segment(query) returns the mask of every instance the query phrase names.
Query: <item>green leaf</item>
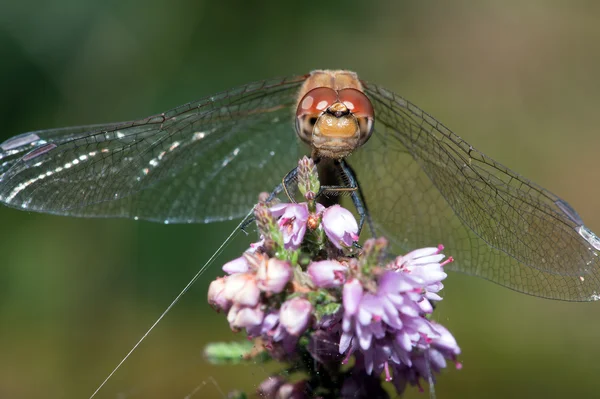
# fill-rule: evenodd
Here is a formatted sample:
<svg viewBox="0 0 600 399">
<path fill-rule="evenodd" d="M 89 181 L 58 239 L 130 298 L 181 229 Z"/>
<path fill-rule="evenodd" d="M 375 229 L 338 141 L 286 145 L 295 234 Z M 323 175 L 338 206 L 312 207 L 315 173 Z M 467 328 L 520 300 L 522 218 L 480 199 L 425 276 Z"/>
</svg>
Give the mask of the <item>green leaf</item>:
<svg viewBox="0 0 600 399">
<path fill-rule="evenodd" d="M 332 302 L 321 306 L 316 307 L 316 315 L 318 319 L 320 319 L 325 316 L 332 315 L 336 313 L 340 310 L 342 304 L 334 302 Z"/>
<path fill-rule="evenodd" d="M 227 396 L 227 399 L 246 399 L 249 397 L 242 391 L 236 391 L 229 392 Z"/>
<path fill-rule="evenodd" d="M 204 354 L 208 361 L 213 364 L 239 364 L 245 362 L 264 362 L 270 359 L 270 357 L 266 351 L 256 351 L 254 343 L 251 341 L 240 341 L 236 342 L 226 342 L 210 343 L 205 347 Z"/>
</svg>

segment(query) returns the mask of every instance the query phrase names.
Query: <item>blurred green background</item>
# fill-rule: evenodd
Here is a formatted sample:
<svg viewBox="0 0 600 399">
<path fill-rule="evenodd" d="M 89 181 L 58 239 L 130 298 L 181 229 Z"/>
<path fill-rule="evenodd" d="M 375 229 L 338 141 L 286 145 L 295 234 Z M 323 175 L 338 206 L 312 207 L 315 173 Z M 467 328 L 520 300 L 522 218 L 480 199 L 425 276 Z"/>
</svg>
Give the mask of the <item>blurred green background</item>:
<svg viewBox="0 0 600 399">
<path fill-rule="evenodd" d="M 597 118 L 600 101 L 600 31 L 598 2 L 529 1 L 325 2 L 251 2 L 171 0 L 83 2 L 72 0 L 49 1 L 4 2 L 0 16 L 0 139 L 36 129 L 134 119 L 146 116 L 253 80 L 303 73 L 315 68 L 345 68 L 395 91 L 428 111 L 480 150 L 565 198 L 577 209 L 592 230 L 600 231 L 598 154 L 600 130 Z M 0 398 L 87 398 L 178 293 L 231 230 L 236 223 L 191 226 L 161 225 L 123 220 L 88 220 L 56 217 L 0 208 Z M 438 398 L 584 398 L 599 397 L 600 303 L 564 303 L 528 297 L 475 278 L 451 274 L 437 318 L 454 332 L 463 351 L 464 370 L 447 369 L 436 388 Z M 206 342 L 241 338 L 229 332 L 224 316 L 214 313 L 205 302 L 208 281 L 221 273 L 219 265 L 241 253 L 250 240 L 240 235 L 100 392 L 100 398 L 220 398 L 235 387 L 251 391 L 270 371 L 260 365 L 228 367 L 208 365 L 201 356 Z M 405 397 L 426 397 L 413 389 Z"/>
</svg>

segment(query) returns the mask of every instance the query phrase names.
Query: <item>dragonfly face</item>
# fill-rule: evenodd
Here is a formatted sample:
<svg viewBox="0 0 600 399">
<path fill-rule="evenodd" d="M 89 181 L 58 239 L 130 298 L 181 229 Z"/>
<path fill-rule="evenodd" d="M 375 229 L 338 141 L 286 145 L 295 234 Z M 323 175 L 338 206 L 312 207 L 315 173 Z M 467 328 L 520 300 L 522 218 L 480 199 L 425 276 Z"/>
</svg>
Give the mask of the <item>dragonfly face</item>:
<svg viewBox="0 0 600 399">
<path fill-rule="evenodd" d="M 442 243 L 455 258 L 452 269 L 484 278 L 518 291 L 542 297 L 575 301 L 600 300 L 600 239 L 584 225 L 578 214 L 563 200 L 478 151 L 424 111 L 389 90 L 358 79 L 354 73 L 343 71 L 316 71 L 311 74 L 248 84 L 141 120 L 39 131 L 19 135 L 0 144 L 0 201 L 8 206 L 38 212 L 85 217 L 123 217 L 173 223 L 204 223 L 246 216 L 260 192 L 271 191 L 296 164 L 302 150 L 299 140 L 309 145 L 314 156 L 333 162 L 343 159 L 356 174 L 376 233 L 389 239 L 393 250 L 402 251 Z M 294 113 L 298 130 L 294 135 Z"/>
<path fill-rule="evenodd" d="M 301 88 L 296 114 L 296 131 L 300 139 L 311 147 L 314 159 L 322 157 L 337 159 L 344 158 L 361 146 L 369 139 L 373 130 L 374 111 L 371 102 L 362 91 L 362 86 L 356 74 L 346 71 L 314 71 Z"/>
</svg>

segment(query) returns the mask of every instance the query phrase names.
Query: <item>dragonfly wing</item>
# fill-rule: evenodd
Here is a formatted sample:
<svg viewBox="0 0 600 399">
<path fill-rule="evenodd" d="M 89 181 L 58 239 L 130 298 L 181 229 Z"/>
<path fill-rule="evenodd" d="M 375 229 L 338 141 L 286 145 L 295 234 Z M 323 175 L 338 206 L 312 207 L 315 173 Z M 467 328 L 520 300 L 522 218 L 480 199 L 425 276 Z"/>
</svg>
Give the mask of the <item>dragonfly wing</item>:
<svg viewBox="0 0 600 399">
<path fill-rule="evenodd" d="M 133 122 L 58 129 L 28 133 L 9 140 L 0 145 L 0 200 L 7 205 L 39 212 L 87 217 L 124 217 L 176 223 L 207 222 L 236 218 L 245 215 L 256 201 L 259 192 L 272 190 L 297 162 L 298 145 L 293 128 L 292 120 L 297 91 L 306 76 L 257 82 L 188 104 L 164 113 Z"/>
<path fill-rule="evenodd" d="M 518 291 L 541 297 L 578 301 L 598 300 L 600 292 L 599 251 L 598 238 L 585 227 L 575 212 L 564 201 L 476 150 L 433 118 L 409 102 L 389 91 L 365 82 L 365 90 L 375 107 L 375 131 L 367 144 L 349 158 L 365 194 L 369 210 L 381 233 L 391 238 L 400 249 L 407 250 L 443 242 L 456 260 L 450 267 L 456 270 L 481 277 Z"/>
</svg>

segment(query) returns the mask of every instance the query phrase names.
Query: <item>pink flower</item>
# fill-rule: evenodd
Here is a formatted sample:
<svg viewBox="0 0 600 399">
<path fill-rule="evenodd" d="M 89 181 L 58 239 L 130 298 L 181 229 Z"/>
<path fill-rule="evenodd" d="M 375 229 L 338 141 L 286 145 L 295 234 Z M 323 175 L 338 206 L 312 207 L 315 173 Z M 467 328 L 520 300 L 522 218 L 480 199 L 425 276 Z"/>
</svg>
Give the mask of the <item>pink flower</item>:
<svg viewBox="0 0 600 399">
<path fill-rule="evenodd" d="M 276 396 L 273 398 L 280 399 L 308 399 L 314 397 L 310 394 L 310 390 L 306 381 L 302 380 L 294 383 L 285 383 L 281 385 L 277 392 Z"/>
<path fill-rule="evenodd" d="M 267 398 L 269 399 L 276 398 L 276 395 L 279 389 L 286 381 L 280 376 L 270 376 L 262 382 L 259 386 L 257 390 L 260 398 Z"/>
<path fill-rule="evenodd" d="M 322 224 L 325 232 L 330 241 L 339 249 L 352 246 L 358 239 L 358 225 L 352 213 L 338 205 L 334 205 L 324 210 Z"/>
<path fill-rule="evenodd" d="M 432 321 L 431 323 L 434 330 L 438 335 L 431 338 L 430 342 L 420 345 L 419 350 L 411 352 L 411 360 L 410 364 L 401 364 L 393 367 L 394 377 L 394 385 L 398 394 L 403 392 L 407 384 L 415 386 L 420 386 L 420 380 L 429 381 L 435 381 L 435 377 L 434 373 L 438 373 L 447 366 L 446 360 L 454 361 L 457 369 L 462 368 L 462 364 L 457 362 L 456 358 L 461 352 L 454 337 L 446 328 L 439 324 Z"/>
<path fill-rule="evenodd" d="M 222 268 L 223 271 L 229 274 L 242 273 L 246 273 L 249 269 L 249 265 L 245 256 L 240 257 L 226 263 Z"/>
<path fill-rule="evenodd" d="M 447 328 L 440 324 L 434 321 L 432 321 L 433 326 L 435 330 L 439 335 L 439 336 L 433 338 L 431 344 L 431 350 L 439 351 L 444 358 L 455 360 L 456 358 L 461 352 L 456 340 Z M 445 362 L 441 363 L 441 361 L 438 365 L 440 369 L 445 367 Z"/>
<path fill-rule="evenodd" d="M 264 317 L 264 313 L 259 306 L 253 308 L 249 307 L 245 307 L 237 304 L 234 304 L 228 312 L 227 319 L 232 329 L 247 328 L 259 325 L 262 323 Z"/>
<path fill-rule="evenodd" d="M 432 301 L 442 300 L 438 293 L 446 276 L 443 266 L 453 259 L 444 260 L 443 247 L 419 249 L 393 259 L 388 257 L 389 242 L 384 236 L 365 240 L 360 252 L 351 247 L 359 240 L 357 221 L 351 212 L 336 204 L 326 209 L 316 201 L 320 188 L 316 165 L 308 158 L 304 158 L 297 167 L 297 186 L 307 202 L 270 205 L 269 194 L 263 194 L 253 211 L 260 241 L 250 245 L 242 257 L 230 261 L 222 267 L 228 275 L 211 282 L 207 301 L 218 311 L 225 310 L 230 328 L 237 332 L 243 329 L 253 344 L 246 346 L 222 344 L 213 346 L 207 355 L 211 361 L 227 361 L 238 357 L 261 362 L 266 352 L 269 358 L 287 363 L 285 370 L 302 373 L 309 378 L 300 381 L 294 376 L 292 382 L 284 376 L 269 378 L 259 386 L 259 396 L 272 399 L 296 399 L 312 397 L 390 397 L 381 385 L 383 381 L 393 381 L 399 394 L 410 384 L 420 385 L 422 380 L 432 381 L 449 360 L 455 361 L 460 349 L 450 331 L 430 320 L 433 309 Z M 255 344 L 257 350 L 249 350 Z"/>
<path fill-rule="evenodd" d="M 268 310 L 262 321 L 259 325 L 251 326 L 246 329 L 248 336 L 254 338 L 261 337 L 266 344 L 265 346 L 274 359 L 280 359 L 292 354 L 297 350 L 296 345 L 298 341 L 298 336 L 290 334 L 280 321 L 280 310 Z"/>
<path fill-rule="evenodd" d="M 272 214 L 276 217 L 281 214 L 281 216 L 278 221 L 278 224 L 283 235 L 285 249 L 298 249 L 300 246 L 305 235 L 307 222 L 309 215 L 308 207 L 306 203 L 301 203 L 297 204 L 293 203 L 287 204 L 279 204 L 271 208 Z"/>
<path fill-rule="evenodd" d="M 406 273 L 398 273 L 389 270 L 379 276 L 375 289 L 365 290 L 356 278 L 344 284 L 343 295 L 344 314 L 342 325 L 343 332 L 340 341 L 340 353 L 350 354 L 356 350 L 360 350 L 367 374 L 385 370 L 387 380 L 391 379 L 389 372 L 389 363 L 410 365 L 410 354 L 422 337 L 431 337 L 437 335 L 430 323 L 422 314 L 419 304 L 423 299 L 423 285 Z"/>
<path fill-rule="evenodd" d="M 357 313 L 359 304 L 362 298 L 363 292 L 363 288 L 359 280 L 355 279 L 352 279 L 345 284 L 343 290 L 343 303 L 344 309 L 346 314 L 353 316 Z"/>
<path fill-rule="evenodd" d="M 442 262 L 445 255 L 440 252 L 444 249 L 443 244 L 436 247 L 430 247 L 414 250 L 403 256 L 399 256 L 386 268 L 406 273 L 419 282 L 424 285 L 425 294 L 425 298 L 420 304 L 423 311 L 430 314 L 434 309 L 429 301 L 440 301 L 442 298 L 437 294 L 443 287 L 442 281 L 448 276 L 443 269 L 445 265 L 453 261 L 451 257 Z"/>
<path fill-rule="evenodd" d="M 231 306 L 231 301 L 226 299 L 224 293 L 226 282 L 226 277 L 222 277 L 212 281 L 209 287 L 208 292 L 208 302 L 215 310 L 220 311 L 220 310 L 227 311 Z"/>
<path fill-rule="evenodd" d="M 331 288 L 340 286 L 345 282 L 348 269 L 347 267 L 336 261 L 332 260 L 322 260 L 324 261 L 312 262 L 309 266 L 307 271 L 312 280 L 318 287 L 325 288 Z"/>
<path fill-rule="evenodd" d="M 280 312 L 280 322 L 288 333 L 294 336 L 299 336 L 305 331 L 308 326 L 312 311 L 312 305 L 308 300 L 298 297 L 297 297 L 283 303 Z"/>
<path fill-rule="evenodd" d="M 275 335 L 276 331 L 279 324 L 279 310 L 271 310 L 265 315 L 261 324 L 248 329 L 247 332 L 250 337 L 266 337 Z"/>
<path fill-rule="evenodd" d="M 409 273 L 413 278 L 417 278 L 427 285 L 437 283 L 447 277 L 447 275 L 442 268 L 447 263 L 452 261 L 450 257 L 445 263 L 439 263 L 446 256 L 440 252 L 445 248 L 441 245 L 437 247 L 430 247 L 414 250 L 403 256 L 398 256 L 393 263 L 393 269 Z"/>
<path fill-rule="evenodd" d="M 257 305 L 259 301 L 260 293 L 255 277 L 255 276 L 249 273 L 238 273 L 227 277 L 223 293 L 225 299 L 232 302 L 237 305 L 253 307 Z"/>
<path fill-rule="evenodd" d="M 278 218 L 283 215 L 286 209 L 289 205 L 292 205 L 292 203 L 281 203 L 274 205 L 268 209 L 273 217 Z"/>
<path fill-rule="evenodd" d="M 262 261 L 259 267 L 256 275 L 258 286 L 262 291 L 276 293 L 281 293 L 292 277 L 293 276 L 293 272 L 289 262 L 280 260 L 275 258 L 270 258 L 270 259 Z"/>
</svg>

